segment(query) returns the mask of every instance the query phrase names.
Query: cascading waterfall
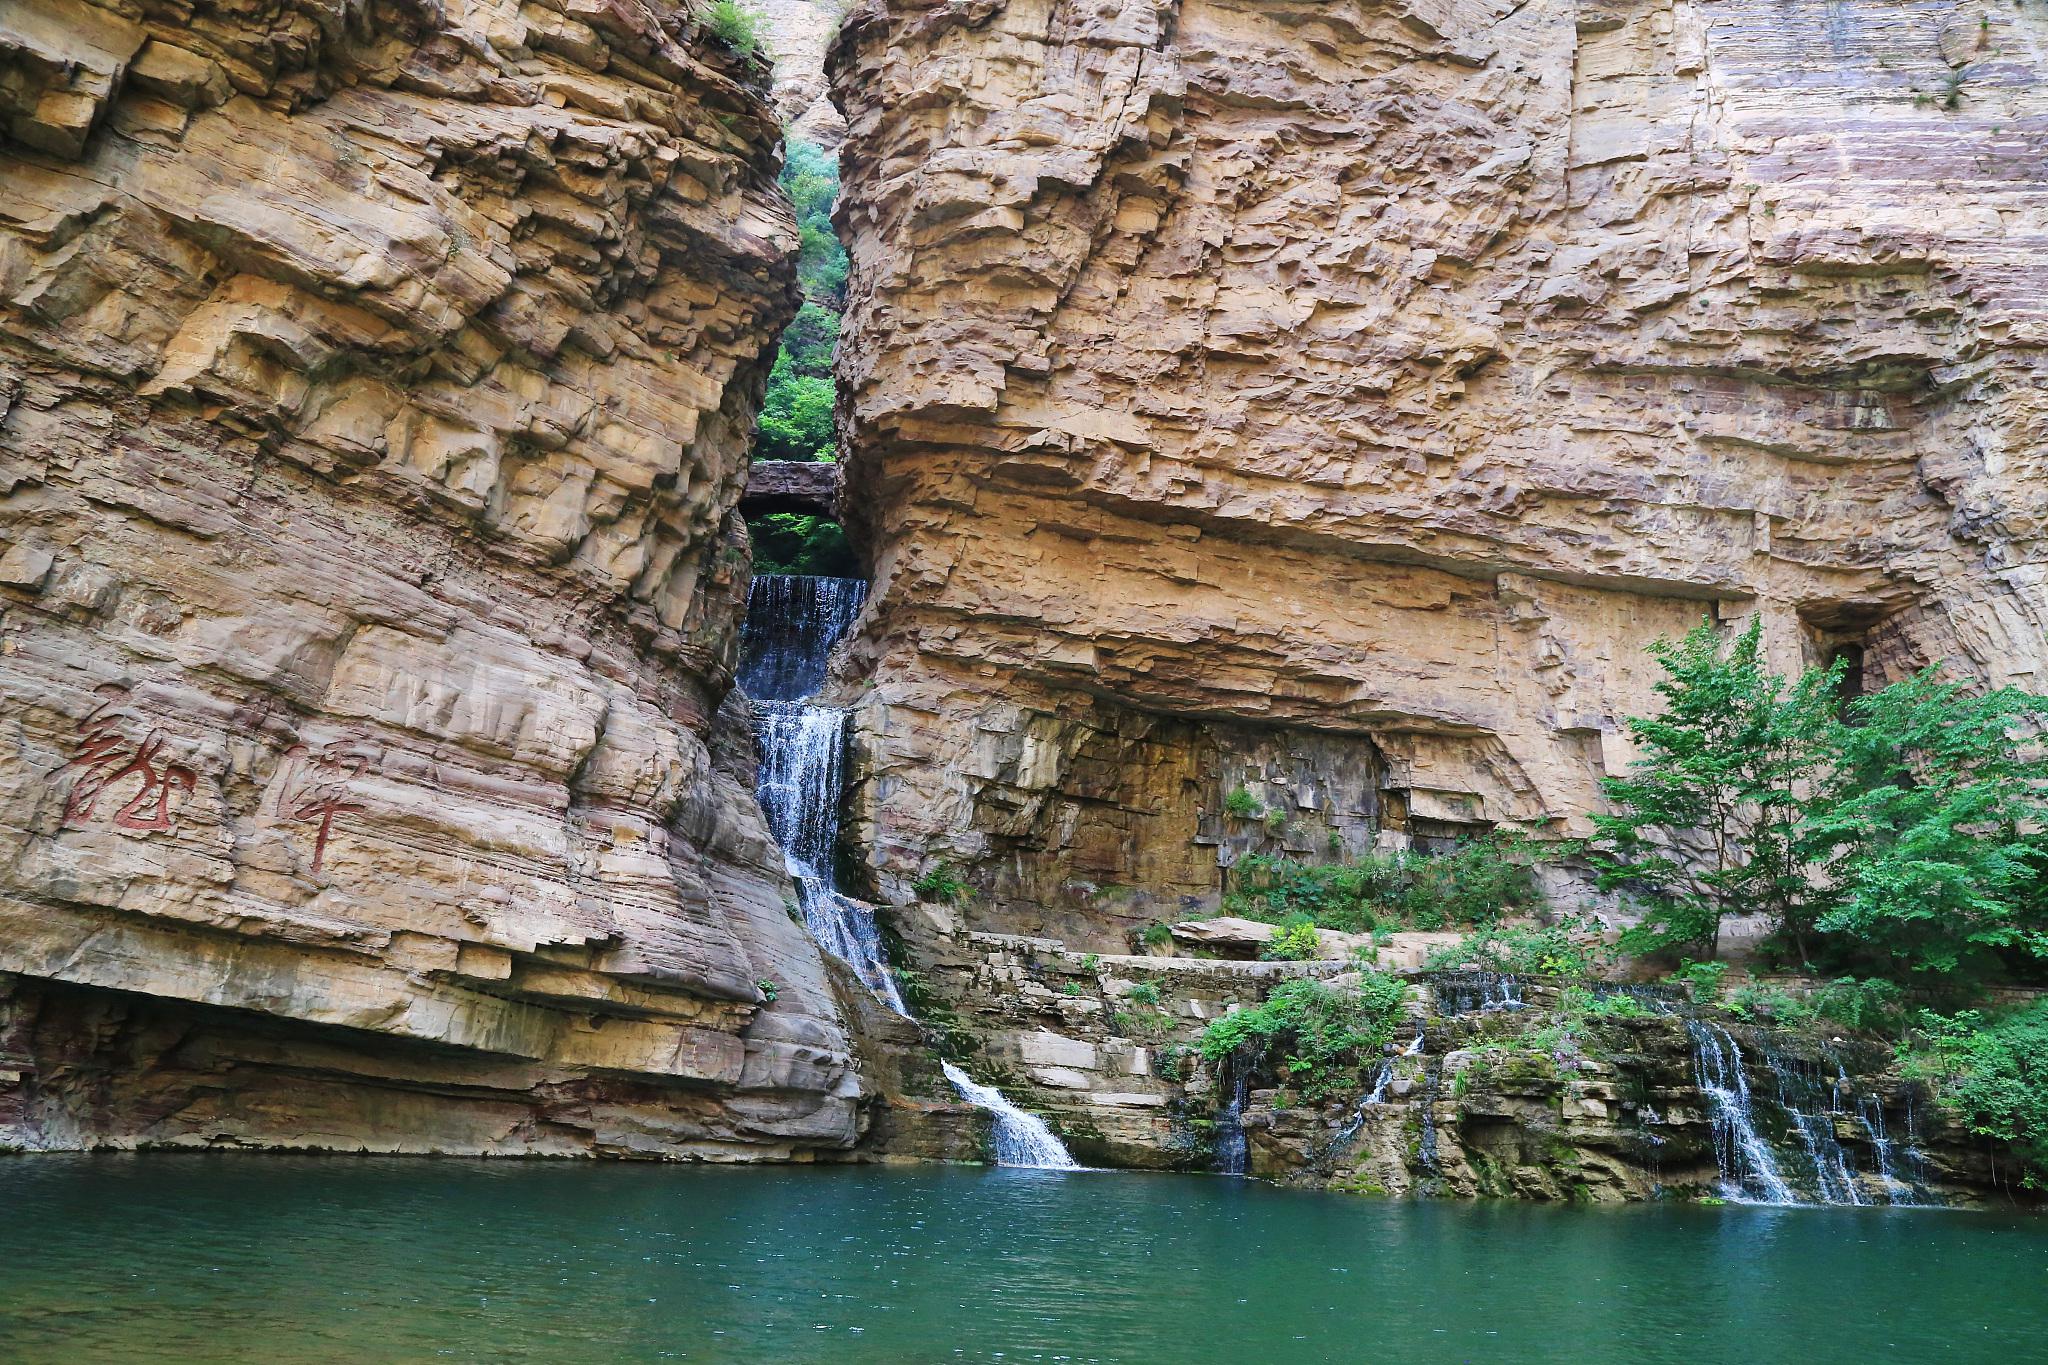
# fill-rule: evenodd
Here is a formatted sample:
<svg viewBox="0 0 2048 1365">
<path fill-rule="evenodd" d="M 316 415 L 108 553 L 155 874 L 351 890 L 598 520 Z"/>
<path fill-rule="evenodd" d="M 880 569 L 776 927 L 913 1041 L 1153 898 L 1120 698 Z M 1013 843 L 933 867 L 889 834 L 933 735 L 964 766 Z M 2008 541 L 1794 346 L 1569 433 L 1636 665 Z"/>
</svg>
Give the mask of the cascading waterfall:
<svg viewBox="0 0 2048 1365">
<path fill-rule="evenodd" d="M 1899 1147 L 1886 1132 L 1883 1102 L 1875 1093 L 1858 1096 L 1844 1065 L 1830 1054 L 1832 1078 L 1819 1064 L 1783 1053 L 1765 1037 L 1754 1044 L 1758 1061 L 1771 1078 L 1765 1108 L 1776 1106 L 1786 1140 L 1776 1147 L 1757 1126 L 1757 1103 L 1741 1048 L 1726 1028 L 1698 1018 L 1687 1018 L 1686 1027 L 1693 1044 L 1696 1084 L 1707 1102 L 1713 1124 L 1722 1195 L 1730 1199 L 1776 1205 L 1810 1204 L 1868 1206 L 1879 1191 L 1887 1204 L 1902 1207 L 1932 1207 L 1914 1139 L 1915 1112 L 1907 1107 L 1908 1143 L 1903 1153 L 1906 1174 L 1901 1175 Z M 1853 1154 L 1840 1137 L 1853 1126 L 1860 1129 L 1871 1153 L 1872 1175 L 1860 1177 Z"/>
<path fill-rule="evenodd" d="M 1709 1103 L 1724 1197 L 1774 1204 L 1790 1204 L 1799 1202 L 1780 1172 L 1774 1155 L 1756 1128 L 1749 1082 L 1736 1041 L 1724 1027 L 1696 1019 L 1688 1019 L 1685 1026 L 1693 1042 L 1696 1084 Z"/>
<path fill-rule="evenodd" d="M 994 1143 L 997 1165 L 1054 1170 L 1076 1170 L 1081 1169 L 1044 1120 L 1014 1105 L 998 1089 L 975 1082 L 951 1062 L 942 1062 L 942 1072 L 966 1101 L 994 1114 Z"/>
<path fill-rule="evenodd" d="M 754 703 L 760 758 L 757 795 L 773 835 L 783 849 L 806 926 L 821 945 L 850 965 L 895 1012 L 910 1015 L 888 965 L 871 908 L 838 892 L 835 871 L 843 781 L 846 711 L 808 702 L 826 679 L 831 651 L 856 619 L 866 591 L 860 579 L 764 574 L 755 579 L 750 592 L 739 681 Z M 997 1164 L 1068 1170 L 1079 1167 L 1044 1121 L 1016 1107 L 994 1088 L 976 1084 L 949 1061 L 941 1069 L 964 1100 L 993 1114 Z"/>
<path fill-rule="evenodd" d="M 1482 970 L 1440 973 L 1431 979 L 1431 990 L 1441 1012 L 1452 1015 L 1525 1009 L 1526 1004 L 1521 995 L 1519 979 L 1511 974 Z"/>
</svg>

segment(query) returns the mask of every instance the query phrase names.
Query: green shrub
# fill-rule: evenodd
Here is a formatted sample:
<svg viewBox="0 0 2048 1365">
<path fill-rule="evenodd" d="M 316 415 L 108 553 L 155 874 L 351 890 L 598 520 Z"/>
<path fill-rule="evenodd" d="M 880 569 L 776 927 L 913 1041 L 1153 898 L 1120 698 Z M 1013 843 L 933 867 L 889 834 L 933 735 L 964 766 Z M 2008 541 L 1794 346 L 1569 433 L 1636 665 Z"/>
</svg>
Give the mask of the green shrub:
<svg viewBox="0 0 2048 1365">
<path fill-rule="evenodd" d="M 1162 947 L 1170 945 L 1173 941 L 1171 929 L 1166 923 L 1155 922 L 1146 926 L 1139 936 L 1140 942 L 1145 947 Z"/>
<path fill-rule="evenodd" d="M 1701 962 L 1685 959 L 1673 978 L 1689 985 L 1695 998 L 1701 1001 L 1712 1003 L 1720 998 L 1728 966 L 1722 962 Z"/>
<path fill-rule="evenodd" d="M 1726 1007 L 1745 1021 L 1782 1027 L 1798 1027 L 1813 1022 L 1817 1012 L 1809 1001 L 1780 987 L 1762 984 L 1751 984 L 1738 989 L 1727 998 Z"/>
<path fill-rule="evenodd" d="M 1160 1004 L 1161 996 L 1159 987 L 1155 983 L 1144 982 L 1135 984 L 1128 990 L 1126 998 L 1135 1004 L 1155 1007 Z"/>
<path fill-rule="evenodd" d="M 1276 807 L 1265 811 L 1264 824 L 1269 834 L 1278 837 L 1285 834 L 1290 827 L 1291 819 L 1285 810 Z"/>
<path fill-rule="evenodd" d="M 1254 1062 L 1271 1066 L 1282 1079 L 1312 1099 L 1325 1099 L 1348 1088 L 1368 1060 L 1376 1060 L 1391 1037 L 1407 994 L 1405 985 L 1395 977 L 1367 971 L 1355 988 L 1339 988 L 1311 978 L 1281 983 L 1260 1006 L 1235 1011 L 1209 1023 L 1198 1046 L 1211 1064 L 1237 1053 L 1247 1053 Z"/>
<path fill-rule="evenodd" d="M 1386 925 L 1425 928 L 1481 923 L 1498 918 L 1504 910 L 1527 910 L 1541 904 L 1525 851 L 1502 840 L 1488 838 L 1461 844 L 1448 853 L 1433 856 L 1409 852 L 1369 853 L 1353 861 L 1310 865 L 1290 858 L 1256 854 L 1239 860 L 1222 907 L 1226 913 L 1275 923 L 1307 914 L 1322 928 L 1365 934 Z"/>
<path fill-rule="evenodd" d="M 951 864 L 941 860 L 912 883 L 913 891 L 923 900 L 944 903 L 953 903 L 967 889 L 966 885 L 956 874 Z"/>
<path fill-rule="evenodd" d="M 1573 917 L 1547 927 L 1531 928 L 1488 926 L 1428 955 L 1423 966 L 1431 970 L 1479 969 L 1504 973 L 1557 976 L 1580 976 L 1588 974 L 1602 956 L 1598 947 L 1585 939 L 1598 928 L 1591 920 Z"/>
<path fill-rule="evenodd" d="M 1224 802 L 1224 812 L 1232 818 L 1243 820 L 1260 819 L 1264 814 L 1264 808 L 1245 786 L 1237 785 L 1227 795 Z"/>
<path fill-rule="evenodd" d="M 1845 976 L 1828 982 L 1811 992 L 1810 999 L 1817 1014 L 1852 1030 L 1893 1032 L 1904 1022 L 1903 991 L 1897 984 L 1879 979 L 1860 980 Z"/>
<path fill-rule="evenodd" d="M 1299 961 L 1314 960 L 1321 957 L 1321 948 L 1316 926 L 1311 919 L 1303 917 L 1286 924 L 1266 944 L 1261 952 L 1262 959 L 1272 961 Z"/>
<path fill-rule="evenodd" d="M 1919 1031 L 1900 1049 L 1905 1074 L 1931 1082 L 1939 1105 L 1963 1121 L 1972 1133 L 2012 1146 L 2026 1165 L 2028 1185 L 2038 1187 L 2048 1176 L 2048 1001 L 1992 1015 L 1967 1010 L 1948 1017 L 1922 1012 Z"/>
<path fill-rule="evenodd" d="M 1579 986 L 1567 987 L 1560 995 L 1559 1012 L 1569 1017 L 1600 1019 L 1649 1017 L 1652 1011 L 1633 996 L 1621 991 L 1612 992 L 1603 995 Z"/>
<path fill-rule="evenodd" d="M 742 58 L 752 58 L 760 48 L 762 16 L 732 0 L 712 0 L 703 11 L 703 22 L 707 30 L 722 44 Z"/>
</svg>

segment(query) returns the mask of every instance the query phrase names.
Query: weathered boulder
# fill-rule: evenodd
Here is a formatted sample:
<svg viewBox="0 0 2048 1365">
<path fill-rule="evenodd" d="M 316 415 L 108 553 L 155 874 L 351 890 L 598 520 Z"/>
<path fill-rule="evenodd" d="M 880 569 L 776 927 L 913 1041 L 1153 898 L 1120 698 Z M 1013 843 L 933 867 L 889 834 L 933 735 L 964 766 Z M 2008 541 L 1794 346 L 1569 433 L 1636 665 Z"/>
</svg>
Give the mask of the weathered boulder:
<svg viewBox="0 0 2048 1365">
<path fill-rule="evenodd" d="M 414 1150 L 748 1156 L 844 1149 L 855 1140 L 857 1080 L 820 953 L 784 909 L 787 881 L 752 797 L 752 741 L 726 698 L 747 562 L 737 505 L 767 349 L 794 307 L 792 214 L 774 189 L 779 135 L 756 68 L 700 37 L 686 11 L 647 1 L 213 5 L 17 0 L 0 20 L 0 879 L 0 1144 L 251 1143 Z"/>
</svg>

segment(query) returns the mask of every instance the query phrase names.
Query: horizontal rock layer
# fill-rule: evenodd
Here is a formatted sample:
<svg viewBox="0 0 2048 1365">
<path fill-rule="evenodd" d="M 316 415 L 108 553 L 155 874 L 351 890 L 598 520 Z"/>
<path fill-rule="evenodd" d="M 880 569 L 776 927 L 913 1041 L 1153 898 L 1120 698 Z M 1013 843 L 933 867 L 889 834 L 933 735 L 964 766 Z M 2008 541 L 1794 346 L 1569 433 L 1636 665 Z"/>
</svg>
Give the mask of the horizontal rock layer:
<svg viewBox="0 0 2048 1365">
<path fill-rule="evenodd" d="M 693 31 L 687 12 L 648 2 L 283 3 L 237 8 L 21 0 L 0 17 L 0 799 L 0 1143 L 65 1146 L 163 1141 L 721 1156 L 843 1149 L 856 1138 L 858 1082 L 824 962 L 784 905 L 789 886 L 752 796 L 753 757 L 743 715 L 725 710 L 747 560 L 737 512 L 765 351 L 794 309 L 794 219 L 774 185 L 778 138 L 758 72 Z"/>
<path fill-rule="evenodd" d="M 942 856 L 997 896 L 980 927 L 1041 933 L 1112 881 L 1202 898 L 1245 847 L 1353 848 L 1510 823 L 1550 837 L 1583 831 L 1602 779 L 1630 761 L 1623 720 L 1653 707 L 1646 644 L 1701 620 L 1759 617 L 1782 668 L 1859 648 L 1872 684 L 1936 660 L 1984 681 L 2046 687 L 2042 539 L 2048 275 L 2048 17 L 2040 7 L 1860 0 L 1822 6 L 1670 0 L 1186 0 L 862 0 L 832 52 L 836 96 L 848 118 L 841 220 L 855 263 L 842 347 L 849 507 L 878 578 L 851 670 L 875 675 L 860 700 L 861 834 L 889 896 Z M 1287 835 L 1232 840 L 1215 830 L 1225 795 L 1242 785 Z"/>
</svg>

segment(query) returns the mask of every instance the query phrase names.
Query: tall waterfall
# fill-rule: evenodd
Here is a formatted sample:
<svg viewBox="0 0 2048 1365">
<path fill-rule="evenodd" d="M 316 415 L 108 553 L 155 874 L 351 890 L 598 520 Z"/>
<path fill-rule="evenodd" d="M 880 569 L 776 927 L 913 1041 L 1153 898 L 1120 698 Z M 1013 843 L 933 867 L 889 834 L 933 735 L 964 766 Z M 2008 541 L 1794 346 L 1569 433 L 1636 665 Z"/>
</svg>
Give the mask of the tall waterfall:
<svg viewBox="0 0 2048 1365">
<path fill-rule="evenodd" d="M 738 682 L 754 701 L 799 701 L 817 692 L 824 683 L 832 650 L 851 627 L 865 599 L 866 584 L 858 579 L 789 575 L 759 575 L 753 580 L 749 595 Z"/>
<path fill-rule="evenodd" d="M 755 578 L 749 596 L 739 681 L 754 703 L 760 758 L 757 795 L 772 832 L 783 849 L 805 924 L 819 944 L 851 966 L 896 1013 L 910 1014 L 891 973 L 871 908 L 837 890 L 835 869 L 844 781 L 845 710 L 809 702 L 826 680 L 831 651 L 855 621 L 865 594 L 865 583 L 857 579 L 764 574 Z M 941 1069 L 964 1100 L 994 1114 L 997 1164 L 1067 1170 L 1079 1167 L 1043 1120 L 1018 1108 L 992 1087 L 976 1084 L 949 1061 Z"/>
<path fill-rule="evenodd" d="M 756 792 L 772 833 L 782 847 L 804 921 L 819 944 L 849 964 L 878 995 L 900 1014 L 905 1007 L 889 969 L 871 909 L 837 891 L 835 870 L 843 780 L 845 711 L 805 701 L 823 683 L 832 649 L 856 617 L 866 589 L 861 580 L 765 574 L 755 579 L 749 597 L 740 682 L 754 700 L 761 758 Z"/>
</svg>

